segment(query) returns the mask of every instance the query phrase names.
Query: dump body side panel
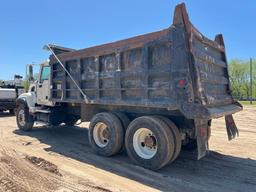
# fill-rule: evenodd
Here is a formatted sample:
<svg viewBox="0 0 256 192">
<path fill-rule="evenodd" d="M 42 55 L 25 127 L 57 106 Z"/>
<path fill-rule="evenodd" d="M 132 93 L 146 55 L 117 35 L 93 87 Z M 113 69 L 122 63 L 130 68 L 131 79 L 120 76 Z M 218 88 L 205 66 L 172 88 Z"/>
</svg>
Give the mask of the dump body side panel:
<svg viewBox="0 0 256 192">
<path fill-rule="evenodd" d="M 184 70 L 185 67 L 175 65 L 176 59 L 173 61 L 172 33 L 173 29 L 171 28 L 162 31 L 117 42 L 92 48 L 72 52 L 59 55 L 59 59 L 62 61 L 66 68 L 73 77 L 82 90 L 89 98 L 91 104 L 123 105 L 147 107 L 152 107 L 173 109 L 177 109 L 177 103 L 176 86 L 174 83 L 177 79 L 172 78 L 179 78 L 180 69 Z M 64 71 L 57 61 L 52 57 L 50 63 L 52 67 L 52 75 L 51 80 L 52 84 L 51 95 L 52 100 L 58 102 L 67 102 L 84 103 L 83 97 L 69 76 Z M 178 55 L 182 60 L 177 60 L 179 65 L 184 63 L 182 61 L 187 58 L 186 52 L 182 56 Z M 185 39 L 180 39 L 181 45 L 185 43 Z M 187 71 L 183 76 L 186 76 L 190 73 Z"/>
</svg>

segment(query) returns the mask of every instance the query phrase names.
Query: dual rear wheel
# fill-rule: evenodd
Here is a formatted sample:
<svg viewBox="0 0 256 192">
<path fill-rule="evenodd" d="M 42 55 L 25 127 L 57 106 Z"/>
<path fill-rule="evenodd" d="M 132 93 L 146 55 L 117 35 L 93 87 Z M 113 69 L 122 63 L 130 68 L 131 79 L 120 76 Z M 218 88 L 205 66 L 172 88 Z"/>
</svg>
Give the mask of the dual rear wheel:
<svg viewBox="0 0 256 192">
<path fill-rule="evenodd" d="M 149 169 L 157 170 L 176 159 L 180 151 L 181 145 L 181 137 L 178 128 L 168 119 L 164 117 L 150 116 L 144 116 L 137 118 L 130 123 L 127 117 L 123 114 L 104 113 L 106 112 L 97 114 L 92 118 L 89 130 L 89 139 L 93 149 L 99 154 L 105 156 L 110 156 L 120 152 L 124 145 L 128 155 L 134 163 Z"/>
</svg>

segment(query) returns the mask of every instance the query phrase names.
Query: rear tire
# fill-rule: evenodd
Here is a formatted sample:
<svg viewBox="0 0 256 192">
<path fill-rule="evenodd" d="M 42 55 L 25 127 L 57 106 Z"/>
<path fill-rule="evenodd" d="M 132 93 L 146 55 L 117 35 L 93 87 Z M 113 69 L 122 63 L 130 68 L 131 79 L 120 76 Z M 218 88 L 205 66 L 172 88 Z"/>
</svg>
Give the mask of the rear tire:
<svg viewBox="0 0 256 192">
<path fill-rule="evenodd" d="M 131 121 L 130 120 L 127 116 L 126 114 L 119 112 L 114 112 L 114 114 L 118 117 L 122 124 L 123 130 L 123 138 L 125 138 L 125 133 Z M 121 150 L 119 152 L 121 153 L 125 151 L 125 146 L 124 142 L 123 142 Z"/>
<path fill-rule="evenodd" d="M 123 142 L 124 142 L 124 130 L 121 122 L 118 117 L 111 113 L 103 112 L 104 113 L 99 113 L 95 115 L 92 119 L 90 123 L 89 130 L 89 140 L 93 150 L 98 154 L 104 156 L 111 156 L 117 153 L 121 150 Z"/>
<path fill-rule="evenodd" d="M 160 119 L 156 117 L 148 116 L 144 116 L 137 118 L 131 122 L 126 132 L 125 139 L 125 144 L 128 155 L 133 162 L 148 169 L 154 170 L 158 170 L 164 166 L 170 161 L 174 154 L 175 148 L 174 136 L 166 123 Z"/>
<path fill-rule="evenodd" d="M 115 114 L 119 119 L 121 122 L 124 129 L 124 134 L 125 132 L 125 131 L 128 127 L 131 121 L 130 120 L 127 116 L 127 115 L 121 112 L 114 112 L 114 116 Z"/>
<path fill-rule="evenodd" d="M 179 129 L 177 127 L 169 118 L 161 116 L 156 116 L 165 122 L 168 126 L 174 136 L 175 142 L 175 151 L 173 156 L 169 163 L 173 162 L 179 155 L 181 150 L 182 143 L 181 139 L 181 135 Z"/>
<path fill-rule="evenodd" d="M 32 117 L 29 113 L 29 110 L 27 106 L 28 105 L 22 104 L 20 104 L 17 109 L 16 116 L 16 121 L 18 126 L 20 130 L 25 131 L 31 131 L 33 127 L 34 123 L 33 116 Z"/>
</svg>

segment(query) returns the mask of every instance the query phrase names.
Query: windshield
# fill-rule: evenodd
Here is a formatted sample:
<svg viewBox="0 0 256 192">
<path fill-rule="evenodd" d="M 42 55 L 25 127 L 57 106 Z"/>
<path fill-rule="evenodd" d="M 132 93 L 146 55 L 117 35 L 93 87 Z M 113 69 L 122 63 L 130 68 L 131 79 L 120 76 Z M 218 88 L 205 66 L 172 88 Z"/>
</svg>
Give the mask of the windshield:
<svg viewBox="0 0 256 192">
<path fill-rule="evenodd" d="M 44 81 L 49 79 L 50 73 L 50 66 L 44 66 L 42 70 L 40 82 L 41 83 Z"/>
</svg>

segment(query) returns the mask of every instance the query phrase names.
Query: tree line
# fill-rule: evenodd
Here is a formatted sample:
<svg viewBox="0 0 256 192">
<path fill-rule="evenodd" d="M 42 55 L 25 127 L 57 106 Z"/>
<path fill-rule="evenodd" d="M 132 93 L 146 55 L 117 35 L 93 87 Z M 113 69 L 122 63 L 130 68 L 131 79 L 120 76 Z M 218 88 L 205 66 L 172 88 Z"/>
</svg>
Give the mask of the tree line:
<svg viewBox="0 0 256 192">
<path fill-rule="evenodd" d="M 250 98 L 250 61 L 246 61 L 237 59 L 234 59 L 229 62 L 229 73 L 232 91 L 232 95 L 237 99 L 244 99 L 249 100 Z M 256 98 L 256 60 L 253 60 L 252 63 L 252 96 L 255 100 Z"/>
</svg>

